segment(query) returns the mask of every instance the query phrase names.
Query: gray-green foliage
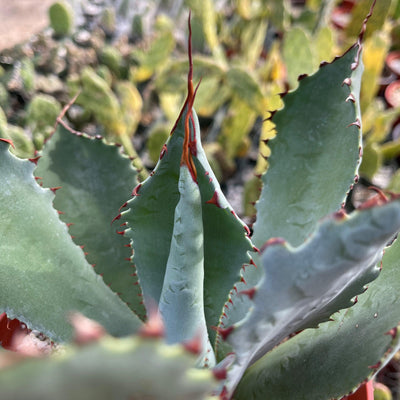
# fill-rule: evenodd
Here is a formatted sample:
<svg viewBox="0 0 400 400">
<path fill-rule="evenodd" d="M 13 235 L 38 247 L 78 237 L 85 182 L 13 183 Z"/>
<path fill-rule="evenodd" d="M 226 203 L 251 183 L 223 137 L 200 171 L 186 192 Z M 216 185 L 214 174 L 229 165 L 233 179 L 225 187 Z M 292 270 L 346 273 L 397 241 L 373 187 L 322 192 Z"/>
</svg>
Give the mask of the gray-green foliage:
<svg viewBox="0 0 400 400">
<path fill-rule="evenodd" d="M 217 387 L 218 383 L 209 370 L 195 369 L 196 355 L 189 352 L 181 345 L 166 345 L 160 338 L 128 337 L 120 340 L 109 337 L 105 337 L 98 342 L 80 347 L 75 345 L 60 349 L 51 359 L 30 360 L 24 363 L 17 363 L 1 373 L 2 399 L 22 400 L 28 397 L 37 400 L 50 400 L 56 398 L 60 400 L 74 399 L 83 400 L 90 398 L 101 400 L 134 398 L 149 398 L 170 400 L 185 399 L 200 400 Z M 3 350 L 0 354 L 0 360 L 7 361 L 7 355 Z M 20 382 L 20 375 L 24 375 L 24 382 Z M 157 385 L 152 384 L 153 380 L 158 381 Z"/>
<path fill-rule="evenodd" d="M 0 140 L 0 274 L 0 311 L 62 344 L 70 341 L 74 333 L 66 319 L 72 310 L 98 321 L 113 336 L 131 336 L 120 339 L 107 338 L 88 346 L 66 345 L 48 359 L 28 360 L 0 369 L 0 381 L 3 395 L 36 398 L 111 398 L 204 399 L 213 396 L 229 399 L 319 399 L 340 398 L 378 370 L 400 346 L 396 330 L 386 333 L 398 325 L 398 241 L 386 252 L 380 273 L 382 253 L 400 229 L 400 199 L 380 194 L 349 216 L 342 207 L 350 188 L 357 179 L 361 145 L 360 89 L 362 68 L 360 40 L 347 53 L 299 82 L 297 90 L 286 95 L 284 107 L 265 124 L 278 131 L 271 143 L 270 167 L 264 177 L 253 236 L 228 203 L 202 147 L 199 121 L 193 107 L 195 97 L 191 72 L 188 78 L 188 96 L 174 127 L 161 149 L 155 170 L 140 184 L 128 158 L 97 136 L 90 138 L 65 126 L 60 120 L 56 131 L 47 141 L 40 159 L 22 160 L 9 153 L 9 140 Z M 117 97 L 107 80 L 86 67 L 78 84 L 84 89 L 76 101 L 87 108 L 114 137 L 127 139 L 137 122 L 131 100 L 135 98 L 135 88 L 128 82 L 116 86 Z M 265 100 L 251 72 L 238 65 L 228 68 L 213 24 L 203 26 L 204 38 L 220 65 L 202 63 L 203 67 L 217 70 L 226 81 L 232 101 L 261 113 Z M 162 18 L 148 54 L 139 49 L 130 55 L 137 64 L 131 71 L 132 80 L 146 80 L 172 51 L 171 25 Z M 212 2 L 205 2 L 202 24 L 215 19 Z M 241 1 L 241 13 L 262 13 L 262 8 L 247 9 Z M 278 20 L 285 10 L 268 6 Z M 133 119 L 127 119 L 119 112 L 124 108 Z M 234 117 L 229 122 L 233 127 L 241 124 Z M 321 364 L 330 372 L 319 373 Z M 110 69 L 118 66 L 113 58 Z"/>
</svg>

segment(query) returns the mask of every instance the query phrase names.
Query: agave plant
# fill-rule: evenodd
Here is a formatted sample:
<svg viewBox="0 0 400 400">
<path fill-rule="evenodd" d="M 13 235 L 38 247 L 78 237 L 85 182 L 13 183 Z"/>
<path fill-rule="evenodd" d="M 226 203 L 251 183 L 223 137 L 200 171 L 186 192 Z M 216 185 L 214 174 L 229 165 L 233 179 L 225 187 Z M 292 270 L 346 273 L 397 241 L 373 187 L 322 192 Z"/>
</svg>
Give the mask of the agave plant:
<svg viewBox="0 0 400 400">
<path fill-rule="evenodd" d="M 285 107 L 265 122 L 278 132 L 270 144 L 269 170 L 262 178 L 263 187 L 257 207 L 257 219 L 252 232 L 238 217 L 225 197 L 203 151 L 198 120 L 193 107 L 197 88 L 193 88 L 190 40 L 187 99 L 166 143 L 162 148 L 157 166 L 146 180 L 138 184 L 136 172 L 117 146 L 108 144 L 100 137 L 90 137 L 69 128 L 59 116 L 57 127 L 38 158 L 22 160 L 10 153 L 10 140 L 0 139 L 0 255 L 0 311 L 26 324 L 14 341 L 27 353 L 22 334 L 40 332 L 57 345 L 50 357 L 31 357 L 3 350 L 0 354 L 0 381 L 2 398 L 67 399 L 155 398 L 162 399 L 320 399 L 339 398 L 357 388 L 361 382 L 372 377 L 400 347 L 397 334 L 400 276 L 397 267 L 400 251 L 398 240 L 382 253 L 400 229 L 400 202 L 395 195 L 379 193 L 348 216 L 344 208 L 346 196 L 357 179 L 362 150 L 359 96 L 362 68 L 360 56 L 367 17 L 358 41 L 341 57 L 324 64 L 313 76 L 302 76 L 298 89 L 285 95 Z M 11 327 L 3 314 L 0 333 Z"/>
</svg>

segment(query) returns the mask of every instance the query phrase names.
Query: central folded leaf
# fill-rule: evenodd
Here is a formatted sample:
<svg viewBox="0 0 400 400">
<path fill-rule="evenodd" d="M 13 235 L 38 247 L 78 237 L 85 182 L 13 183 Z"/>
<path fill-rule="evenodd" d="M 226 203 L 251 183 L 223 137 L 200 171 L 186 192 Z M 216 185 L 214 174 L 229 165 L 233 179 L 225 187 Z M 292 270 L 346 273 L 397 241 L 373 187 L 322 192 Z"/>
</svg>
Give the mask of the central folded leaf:
<svg viewBox="0 0 400 400">
<path fill-rule="evenodd" d="M 168 331 L 170 327 L 186 327 L 187 331 L 179 332 L 179 339 L 188 338 L 201 327 L 207 326 L 209 336 L 212 342 L 216 335 L 212 327 L 217 325 L 229 293 L 235 283 L 240 280 L 240 270 L 251 262 L 249 252 L 253 250 L 253 246 L 248 236 L 250 232 L 243 222 L 239 220 L 223 194 L 216 178 L 208 162 L 201 144 L 201 134 L 198 119 L 193 107 L 196 91 L 193 87 L 193 69 L 191 49 L 191 28 L 189 22 L 189 68 L 187 84 L 188 90 L 187 99 L 166 143 L 162 147 L 159 160 L 154 170 L 147 179 L 133 190 L 133 198 L 125 204 L 126 210 L 121 213 L 121 220 L 126 227 L 124 234 L 130 238 L 134 252 L 133 260 L 135 264 L 145 303 L 161 303 L 164 311 L 164 319 Z M 194 300 L 180 305 L 180 295 Z M 189 286 L 189 293 L 184 294 L 176 288 L 184 289 L 185 281 Z M 168 336 L 169 341 L 178 341 L 178 338 Z M 184 237 L 179 237 L 181 229 L 185 230 Z M 177 281 L 173 281 L 178 274 Z M 191 321 L 195 321 L 191 327 Z"/>
<path fill-rule="evenodd" d="M 191 209 L 186 216 L 188 229 L 196 229 L 192 226 L 202 222 L 203 229 L 202 236 L 204 252 L 204 281 L 196 290 L 203 291 L 204 309 L 209 335 L 213 340 L 215 333 L 210 327 L 217 325 L 228 293 L 236 282 L 240 280 L 240 271 L 243 265 L 250 263 L 249 251 L 254 249 L 247 235 L 244 223 L 238 219 L 223 194 L 201 146 L 200 133 L 197 117 L 193 109 L 189 120 L 190 136 L 197 139 L 191 150 L 194 167 L 197 173 L 196 183 L 186 165 L 180 166 L 185 128 L 186 109 L 184 109 L 161 152 L 159 162 L 149 178 L 135 188 L 133 198 L 127 202 L 127 206 L 121 217 L 121 221 L 127 225 L 125 235 L 131 238 L 134 251 L 133 261 L 136 267 L 145 302 L 154 302 L 159 303 L 161 294 L 165 290 L 164 285 L 168 261 L 171 256 L 172 241 L 176 223 L 176 210 L 181 197 L 179 183 L 182 168 L 186 168 L 185 174 L 189 173 L 191 185 L 196 186 L 200 196 L 199 203 L 201 213 L 194 215 Z"/>
<path fill-rule="evenodd" d="M 198 185 L 192 178 L 191 173 L 185 164 L 180 169 L 179 189 L 180 199 L 175 210 L 174 225 L 170 249 L 159 306 L 165 325 L 167 342 L 176 343 L 188 341 L 197 336 L 201 339 L 201 345 L 204 352 L 208 342 L 207 330 L 204 311 L 203 294 L 204 270 L 204 237 L 202 217 L 201 197 Z"/>
</svg>

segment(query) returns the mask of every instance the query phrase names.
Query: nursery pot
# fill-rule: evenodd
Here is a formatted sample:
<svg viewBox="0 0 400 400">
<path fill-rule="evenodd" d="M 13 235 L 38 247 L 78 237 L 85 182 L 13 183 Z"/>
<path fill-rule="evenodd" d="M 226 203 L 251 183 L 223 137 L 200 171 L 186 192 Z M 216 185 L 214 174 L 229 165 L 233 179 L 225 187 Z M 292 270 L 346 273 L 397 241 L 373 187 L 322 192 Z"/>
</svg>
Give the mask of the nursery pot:
<svg viewBox="0 0 400 400">
<path fill-rule="evenodd" d="M 366 383 L 363 383 L 357 390 L 357 391 L 350 395 L 344 397 L 340 400 L 374 400 L 374 394 L 373 381 L 371 380 Z"/>
<path fill-rule="evenodd" d="M 10 320 L 7 316 L 5 312 L 0 315 L 0 346 L 6 349 L 11 350 L 13 346 L 13 340 L 15 336 L 21 333 L 27 333 L 26 326 L 22 325 L 20 321 L 16 319 Z"/>
<path fill-rule="evenodd" d="M 395 74 L 398 76 L 400 76 L 400 51 L 393 51 L 389 53 L 386 58 L 386 64 L 389 69 Z"/>
<path fill-rule="evenodd" d="M 385 91 L 384 95 L 386 100 L 389 105 L 395 108 L 400 106 L 400 80 L 396 80 L 388 85 Z"/>
</svg>

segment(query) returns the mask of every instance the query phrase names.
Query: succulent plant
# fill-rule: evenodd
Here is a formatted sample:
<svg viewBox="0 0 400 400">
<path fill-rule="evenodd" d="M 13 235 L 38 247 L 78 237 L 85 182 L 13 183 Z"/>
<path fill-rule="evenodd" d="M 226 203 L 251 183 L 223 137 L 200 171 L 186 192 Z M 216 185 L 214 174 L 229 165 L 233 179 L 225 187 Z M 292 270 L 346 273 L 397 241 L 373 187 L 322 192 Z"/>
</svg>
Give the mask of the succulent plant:
<svg viewBox="0 0 400 400">
<path fill-rule="evenodd" d="M 163 146 L 156 167 L 147 179 L 140 183 L 129 159 L 120 152 L 120 147 L 108 144 L 100 136 L 90 137 L 68 127 L 60 115 L 56 130 L 46 143 L 40 156 L 26 160 L 18 159 L 9 151 L 10 139 L 0 139 L 0 273 L 0 311 L 23 322 L 28 330 L 40 332 L 57 344 L 51 356 L 40 357 L 30 344 L 22 345 L 20 335 L 14 339 L 26 356 L 0 351 L 0 379 L 3 398 L 21 399 L 28 397 L 36 399 L 71 398 L 81 399 L 138 398 L 181 399 L 321 399 L 340 398 L 374 375 L 400 347 L 398 337 L 400 278 L 399 268 L 400 242 L 392 240 L 400 229 L 400 201 L 397 195 L 379 192 L 348 216 L 345 211 L 345 199 L 356 178 L 362 153 L 359 96 L 362 72 L 361 51 L 367 18 L 357 42 L 342 56 L 322 65 L 314 75 L 301 77 L 298 88 L 284 97 L 285 106 L 265 123 L 278 133 L 270 143 L 269 170 L 262 177 L 263 185 L 252 232 L 236 215 L 223 193 L 202 148 L 198 118 L 193 107 L 198 87 L 193 88 L 193 66 L 189 39 L 188 95 L 172 132 Z M 110 112 L 119 107 L 113 100 Z"/>
<path fill-rule="evenodd" d="M 37 148 L 40 149 L 43 142 L 53 130 L 54 126 L 54 122 L 61 111 L 61 106 L 57 100 L 50 96 L 45 94 L 37 94 L 32 99 L 27 110 L 27 125 L 31 128 L 33 139 Z"/>
<path fill-rule="evenodd" d="M 140 171 L 140 175 L 143 179 L 147 177 L 147 173 L 144 169 L 140 159 L 132 145 L 130 139 L 135 131 L 140 119 L 142 106 L 142 98 L 136 87 L 131 83 L 127 81 L 120 81 L 116 86 L 117 96 L 105 80 L 91 68 L 87 67 L 82 72 L 80 82 L 82 86 L 81 91 L 79 88 L 79 82 L 71 81 L 70 85 L 72 89 L 71 91 L 74 95 L 78 95 L 77 104 L 81 105 L 85 110 L 90 112 L 94 117 L 104 128 L 104 136 L 109 139 L 114 139 L 123 144 L 127 153 L 131 156 L 135 158 L 134 164 Z"/>
<path fill-rule="evenodd" d="M 49 9 L 49 14 L 50 24 L 54 31 L 56 35 L 62 36 L 66 35 L 70 33 L 73 27 L 73 14 L 72 9 L 69 3 L 62 1 L 58 1 L 53 3 Z"/>
</svg>

